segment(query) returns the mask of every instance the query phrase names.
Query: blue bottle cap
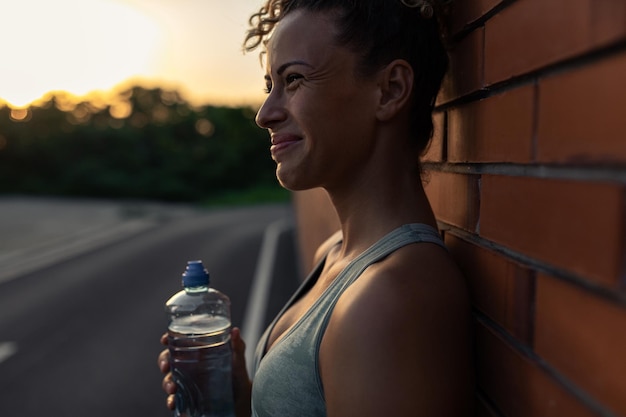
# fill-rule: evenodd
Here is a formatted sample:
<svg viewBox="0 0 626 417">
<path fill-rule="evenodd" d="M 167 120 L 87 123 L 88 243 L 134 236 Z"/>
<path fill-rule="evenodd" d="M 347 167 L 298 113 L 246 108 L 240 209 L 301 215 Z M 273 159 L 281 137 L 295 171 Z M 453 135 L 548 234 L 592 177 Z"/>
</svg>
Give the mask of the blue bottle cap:
<svg viewBox="0 0 626 417">
<path fill-rule="evenodd" d="M 185 271 L 182 275 L 182 283 L 184 287 L 192 287 L 209 286 L 209 274 L 203 265 L 201 260 L 197 260 L 195 261 L 188 261 L 188 263 Z"/>
</svg>

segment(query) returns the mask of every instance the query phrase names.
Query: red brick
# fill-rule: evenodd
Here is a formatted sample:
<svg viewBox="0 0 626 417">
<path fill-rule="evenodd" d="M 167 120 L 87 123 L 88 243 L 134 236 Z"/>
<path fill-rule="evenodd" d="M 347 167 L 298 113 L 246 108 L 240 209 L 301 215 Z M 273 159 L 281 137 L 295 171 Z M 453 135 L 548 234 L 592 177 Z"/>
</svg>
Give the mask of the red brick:
<svg viewBox="0 0 626 417">
<path fill-rule="evenodd" d="M 598 400 L 620 415 L 626 415 L 626 361 L 624 357 L 626 350 L 626 307 L 609 302 L 553 277 L 539 274 L 537 284 L 536 327 L 536 352 L 563 374 Z"/>
<path fill-rule="evenodd" d="M 590 49 L 592 36 L 590 13 L 593 7 L 592 0 L 525 0 L 516 2 L 485 23 L 485 81 L 488 85 L 511 78 L 579 54 Z"/>
<path fill-rule="evenodd" d="M 506 162 L 527 163 L 532 161 L 532 147 L 534 119 L 534 106 L 535 88 L 532 84 L 453 109 L 449 113 L 449 136 L 448 159 L 453 162 Z"/>
<path fill-rule="evenodd" d="M 489 329 L 479 324 L 476 329 L 477 381 L 480 387 L 507 417 L 592 417 L 594 413 L 535 364 L 524 357 Z"/>
<path fill-rule="evenodd" d="M 452 48 L 449 53 L 450 59 L 450 68 L 443 81 L 442 88 L 438 97 L 437 104 L 442 104 L 464 95 L 481 89 L 483 85 L 484 35 L 484 28 L 478 28 L 472 32 Z"/>
<path fill-rule="evenodd" d="M 470 243 L 448 233 L 445 236 L 446 244 L 468 280 L 473 305 L 521 340 L 528 344 L 532 344 L 532 326 L 533 320 L 531 311 L 533 303 L 534 291 L 534 275 L 532 271 L 519 265 L 492 251 Z"/>
<path fill-rule="evenodd" d="M 455 33 L 467 25 L 475 21 L 499 4 L 503 0 L 477 0 L 473 1 L 461 1 L 453 2 L 451 10 L 447 20 L 448 28 L 449 32 Z"/>
<path fill-rule="evenodd" d="M 477 225 L 479 201 L 478 177 L 473 175 L 467 175 L 429 171 L 425 177 L 425 189 L 434 211 L 438 219 L 469 231 L 475 231 Z"/>
<path fill-rule="evenodd" d="M 592 40 L 594 44 L 600 46 L 604 44 L 609 44 L 626 38 L 626 2 L 619 0 L 595 0 L 591 11 L 592 31 Z"/>
<path fill-rule="evenodd" d="M 608 286 L 618 287 L 624 261 L 624 236 L 625 194 L 623 185 L 580 181 L 484 175 L 481 181 L 480 235 L 514 250 Z"/>
<path fill-rule="evenodd" d="M 539 106 L 537 149 L 539 162 L 626 162 L 626 73 L 626 52 L 619 55 L 570 72 L 560 74 L 540 80 L 539 87 Z"/>
<path fill-rule="evenodd" d="M 445 121 L 445 112 L 435 112 L 433 115 L 433 126 L 434 124 L 433 136 L 427 150 L 421 158 L 422 161 L 435 162 L 441 162 L 443 158 L 443 147 L 445 128 L 446 130 Z"/>
</svg>

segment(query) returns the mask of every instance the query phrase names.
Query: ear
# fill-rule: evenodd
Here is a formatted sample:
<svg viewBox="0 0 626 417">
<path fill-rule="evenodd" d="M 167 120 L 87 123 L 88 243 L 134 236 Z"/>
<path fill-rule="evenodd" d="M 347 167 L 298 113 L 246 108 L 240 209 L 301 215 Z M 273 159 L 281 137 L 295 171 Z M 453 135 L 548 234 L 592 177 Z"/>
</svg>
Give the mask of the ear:
<svg viewBox="0 0 626 417">
<path fill-rule="evenodd" d="M 380 98 L 376 115 L 380 121 L 386 121 L 392 118 L 408 105 L 410 100 L 413 87 L 413 83 L 414 73 L 412 67 L 404 60 L 398 59 L 391 62 L 379 72 L 379 78 Z"/>
</svg>

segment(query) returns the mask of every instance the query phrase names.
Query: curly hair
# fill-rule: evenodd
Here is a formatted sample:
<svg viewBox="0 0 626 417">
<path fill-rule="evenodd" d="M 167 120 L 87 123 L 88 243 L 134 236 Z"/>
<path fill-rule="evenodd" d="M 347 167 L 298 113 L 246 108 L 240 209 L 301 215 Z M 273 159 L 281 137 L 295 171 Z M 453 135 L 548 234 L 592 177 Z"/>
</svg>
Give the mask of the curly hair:
<svg viewBox="0 0 626 417">
<path fill-rule="evenodd" d="M 264 47 L 276 24 L 286 15 L 295 10 L 303 9 L 307 11 L 333 13 L 339 30 L 336 40 L 337 44 L 345 46 L 360 56 L 359 73 L 364 76 L 371 75 L 395 59 L 404 59 L 412 66 L 414 73 L 414 83 L 412 95 L 412 106 L 411 131 L 417 152 L 422 153 L 427 147 L 433 132 L 432 113 L 437 95 L 444 75 L 448 66 L 448 56 L 443 42 L 441 26 L 438 17 L 443 11 L 441 0 L 340 0 L 267 0 L 257 13 L 253 14 L 249 20 L 250 27 L 244 40 L 244 51 L 251 52 L 260 46 Z M 425 3 L 430 7 L 430 15 L 425 15 L 422 7 L 413 7 Z M 431 18 L 433 9 L 435 16 Z"/>
</svg>

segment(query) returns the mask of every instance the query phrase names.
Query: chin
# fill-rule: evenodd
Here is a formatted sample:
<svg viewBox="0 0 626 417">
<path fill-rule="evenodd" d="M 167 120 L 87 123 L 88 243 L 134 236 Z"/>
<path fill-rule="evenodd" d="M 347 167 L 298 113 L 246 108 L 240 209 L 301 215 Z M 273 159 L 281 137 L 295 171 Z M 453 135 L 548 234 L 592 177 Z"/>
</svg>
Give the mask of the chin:
<svg viewBox="0 0 626 417">
<path fill-rule="evenodd" d="M 283 188 L 290 191 L 302 191 L 303 189 L 292 182 L 284 180 L 278 178 L 279 185 Z"/>
<path fill-rule="evenodd" d="M 280 185 L 284 188 L 290 191 L 302 191 L 317 187 L 304 182 L 293 176 L 285 175 L 281 175 L 277 171 L 277 178 Z"/>
<path fill-rule="evenodd" d="M 296 163 L 298 164 L 281 162 L 276 166 L 276 177 L 280 185 L 284 188 L 291 191 L 301 191 L 319 187 L 320 185 L 318 175 L 314 175 L 308 164 Z"/>
</svg>

